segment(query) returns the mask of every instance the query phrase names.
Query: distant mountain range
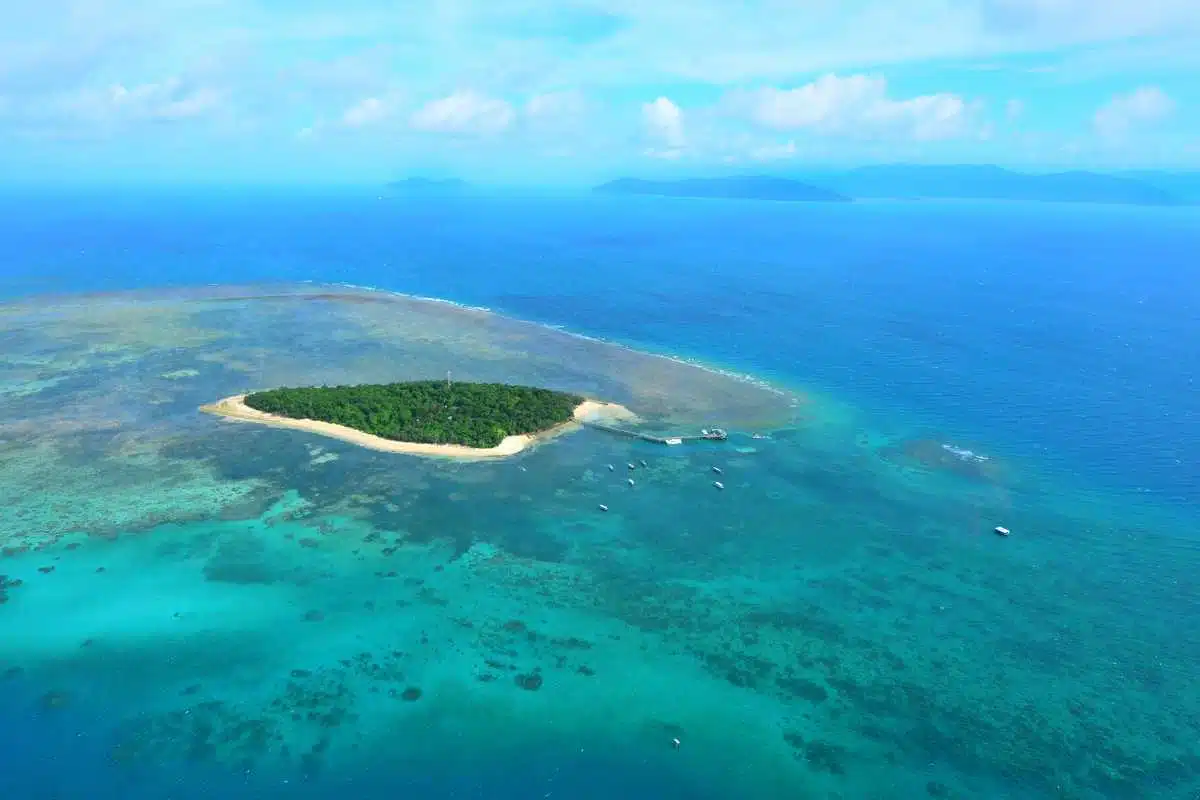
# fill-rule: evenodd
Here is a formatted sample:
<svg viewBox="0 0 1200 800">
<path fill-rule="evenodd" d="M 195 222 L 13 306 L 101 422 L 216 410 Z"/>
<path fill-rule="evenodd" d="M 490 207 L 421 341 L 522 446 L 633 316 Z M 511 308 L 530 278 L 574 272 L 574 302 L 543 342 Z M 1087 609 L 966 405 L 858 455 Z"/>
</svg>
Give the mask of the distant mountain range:
<svg viewBox="0 0 1200 800">
<path fill-rule="evenodd" d="M 851 199 L 838 192 L 786 178 L 758 176 L 749 177 L 697 178 L 668 181 L 657 181 L 623 178 L 595 187 L 593 191 L 606 194 L 631 194 L 699 198 L 731 198 L 788 201 L 847 202 Z"/>
<path fill-rule="evenodd" d="M 921 198 L 992 199 L 1031 201 L 1109 203 L 1162 206 L 1183 204 L 1184 200 L 1171 192 L 1140 179 L 1123 176 L 1084 171 L 1075 171 L 1041 174 L 1021 173 L 994 166 L 935 166 L 891 165 L 866 167 L 824 177 L 822 184 L 853 197 L 864 198 Z"/>
<path fill-rule="evenodd" d="M 989 165 L 899 165 L 866 166 L 842 171 L 794 173 L 786 176 L 749 176 L 693 177 L 671 180 L 647 180 L 624 177 L 592 188 L 593 193 L 616 195 L 652 195 L 685 198 L 713 198 L 813 202 L 846 202 L 856 199 L 970 199 L 1169 206 L 1200 204 L 1200 172 L 1157 170 L 1129 170 L 1120 172 L 1068 171 L 1052 173 L 1026 173 Z M 439 179 L 411 177 L 386 184 L 389 194 L 400 197 L 492 196 L 503 189 L 476 186 L 458 178 Z"/>
<path fill-rule="evenodd" d="M 595 187 L 594 192 L 609 194 L 638 194 L 702 198 L 730 198 L 838 202 L 856 198 L 937 199 L 977 199 L 1171 206 L 1200 202 L 1200 174 L 1145 171 L 1114 174 L 1080 171 L 1039 174 L 1022 173 L 994 166 L 956 165 L 946 166 L 892 165 L 864 167 L 843 172 L 799 176 L 803 179 L 775 177 L 745 176 L 654 181 L 624 178 Z"/>
<path fill-rule="evenodd" d="M 1128 171 L 1117 174 L 1127 178 L 1149 184 L 1175 195 L 1190 204 L 1200 204 L 1200 171 L 1163 171 L 1144 170 L 1140 171 Z"/>
</svg>

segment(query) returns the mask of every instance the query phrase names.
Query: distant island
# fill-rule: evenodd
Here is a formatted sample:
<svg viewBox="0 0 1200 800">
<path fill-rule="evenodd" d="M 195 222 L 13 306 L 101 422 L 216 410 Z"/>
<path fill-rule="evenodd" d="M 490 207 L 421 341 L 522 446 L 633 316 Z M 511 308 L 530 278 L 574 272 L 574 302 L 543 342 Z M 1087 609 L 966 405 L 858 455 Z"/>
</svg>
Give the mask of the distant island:
<svg viewBox="0 0 1200 800">
<path fill-rule="evenodd" d="M 1128 172 L 1123 174 L 1108 174 L 1081 170 L 1039 174 L 1019 172 L 992 165 L 919 165 L 896 164 L 864 167 L 842 171 L 795 173 L 788 177 L 738 176 L 660 180 L 621 178 L 592 188 L 598 194 L 650 195 L 689 198 L 712 198 L 823 202 L 847 202 L 856 199 L 968 199 L 1168 206 L 1188 205 L 1200 199 L 1200 177 L 1191 173 Z"/>
<path fill-rule="evenodd" d="M 463 458 L 487 458 L 513 455 L 585 418 L 634 418 L 623 406 L 586 399 L 579 395 L 540 388 L 493 383 L 469 383 L 445 381 L 410 382 L 326 387 L 279 388 L 230 397 L 211 405 L 202 406 L 200 410 L 228 418 L 285 427 L 337 438 L 357 445 L 390 452 Z"/>
<path fill-rule="evenodd" d="M 604 194 L 623 194 L 664 196 L 686 198 L 754 199 L 765 200 L 804 202 L 849 202 L 851 198 L 837 192 L 786 178 L 759 176 L 744 177 L 696 178 L 666 181 L 654 181 L 629 178 L 622 178 L 594 187 L 593 192 Z"/>
<path fill-rule="evenodd" d="M 1072 171 L 1038 174 L 1024 173 L 989 165 L 911 165 L 899 164 L 863 167 L 839 173 L 804 176 L 809 180 L 855 198 L 936 199 L 981 199 L 1170 206 L 1187 204 L 1184 197 L 1141 178 L 1086 171 Z"/>
</svg>

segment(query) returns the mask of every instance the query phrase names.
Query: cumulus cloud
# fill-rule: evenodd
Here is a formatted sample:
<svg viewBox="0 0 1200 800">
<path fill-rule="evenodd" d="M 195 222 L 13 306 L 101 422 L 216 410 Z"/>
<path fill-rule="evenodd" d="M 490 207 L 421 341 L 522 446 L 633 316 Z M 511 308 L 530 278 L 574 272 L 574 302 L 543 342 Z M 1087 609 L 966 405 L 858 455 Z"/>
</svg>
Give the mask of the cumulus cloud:
<svg viewBox="0 0 1200 800">
<path fill-rule="evenodd" d="M 898 96 L 881 78 L 854 74 L 914 62 L 926 76 L 970 62 L 1009 68 L 1052 66 L 1080 82 L 1115 75 L 1156 75 L 1163 85 L 1194 72 L 1199 60 L 1200 3 L 1195 0 L 856 0 L 852 3 L 791 0 L 594 0 L 600 14 L 528 15 L 532 0 L 412 0 L 403 26 L 396 26 L 395 11 L 364 0 L 327 8 L 311 3 L 267 3 L 250 0 L 10 0 L 0 33 L 0 113 L 0 135 L 31 130 L 90 131 L 201 120 L 255 120 L 257 148 L 312 121 L 305 134 L 376 130 L 397 148 L 438 148 L 444 140 L 410 134 L 425 130 L 463 136 L 502 133 L 505 146 L 597 152 L 619 159 L 649 147 L 656 157 L 701 160 L 731 151 L 715 140 L 754 128 L 753 143 L 737 148 L 738 158 L 751 159 L 753 148 L 793 139 L 806 158 L 829 146 L 840 154 L 934 152 L 921 141 L 982 135 L 982 115 L 971 100 L 950 92 Z M 1095 129 L 1111 137 L 1148 121 L 1145 101 L 1096 113 Z M 736 110 L 694 106 L 672 87 L 686 83 L 714 96 L 738 87 Z M 993 118 L 1011 131 L 1016 108 L 995 97 Z M 1040 82 L 1031 80 L 1028 88 L 1012 90 L 1033 104 Z M 557 91 L 564 86 L 587 92 L 588 114 L 579 112 L 581 93 Z M 612 103 L 627 115 L 591 113 Z M 153 81 L 165 74 L 185 74 L 189 81 Z M 1006 59 L 1020 53 L 1037 54 L 1036 63 Z M 957 143 L 938 150 L 950 157 L 962 151 Z M 804 87 L 800 83 L 823 73 L 833 73 Z M 414 91 L 427 106 L 408 103 Z"/>
<path fill-rule="evenodd" d="M 681 148 L 684 144 L 683 111 L 666 96 L 660 96 L 655 101 L 642 104 L 642 119 L 647 133 L 652 140 L 669 148 Z"/>
<path fill-rule="evenodd" d="M 401 109 L 403 97 L 401 93 L 394 92 L 384 94 L 369 96 L 349 104 L 331 118 L 323 117 L 296 132 L 296 138 L 304 140 L 323 138 L 329 134 L 345 133 L 379 128 L 393 122 Z"/>
<path fill-rule="evenodd" d="M 9 134 L 25 139 L 41 139 L 60 142 L 83 141 L 129 134 L 138 135 L 183 125 L 203 125 L 206 132 L 227 135 L 239 130 L 232 115 L 227 90 L 174 76 L 158 82 L 121 83 L 40 94 L 14 94 L 0 100 L 0 135 Z"/>
<path fill-rule="evenodd" d="M 517 113 L 508 102 L 472 91 L 460 91 L 440 99 L 428 102 L 410 116 L 410 123 L 413 128 L 420 131 L 457 134 L 492 135 L 505 131 L 513 122 Z"/>
<path fill-rule="evenodd" d="M 1145 86 L 1128 93 L 1115 95 L 1094 114 L 1093 123 L 1096 132 L 1103 138 L 1113 140 L 1123 138 L 1136 128 L 1158 122 L 1169 116 L 1174 110 L 1176 105 L 1172 98 L 1157 86 Z"/>
<path fill-rule="evenodd" d="M 128 87 L 123 84 L 115 84 L 103 89 L 79 91 L 56 99 L 39 109 L 35 107 L 31 113 L 45 121 L 55 121 L 70 124 L 116 127 L 147 123 L 172 123 L 205 117 L 219 111 L 223 97 L 221 92 L 211 87 L 196 86 L 176 77 L 160 82 L 140 84 Z"/>
<path fill-rule="evenodd" d="M 865 138 L 896 136 L 924 141 L 951 138 L 969 133 L 971 108 L 961 96 L 948 93 L 929 94 L 901 100 L 888 97 L 886 79 L 877 76 L 855 75 L 843 78 L 831 73 L 794 89 L 765 88 L 731 93 L 726 99 L 726 107 L 761 127 L 779 131 L 809 130 L 817 133 L 844 135 Z"/>
<path fill-rule="evenodd" d="M 341 118 L 341 122 L 345 127 L 356 128 L 380 122 L 388 116 L 389 110 L 384 101 L 376 97 L 368 97 L 346 109 Z"/>
<path fill-rule="evenodd" d="M 652 144 L 643 151 L 643 155 L 653 158 L 665 160 L 679 160 L 685 153 L 684 116 L 681 108 L 665 96 L 660 96 L 654 101 L 642 104 L 641 110 L 644 133 Z"/>
</svg>

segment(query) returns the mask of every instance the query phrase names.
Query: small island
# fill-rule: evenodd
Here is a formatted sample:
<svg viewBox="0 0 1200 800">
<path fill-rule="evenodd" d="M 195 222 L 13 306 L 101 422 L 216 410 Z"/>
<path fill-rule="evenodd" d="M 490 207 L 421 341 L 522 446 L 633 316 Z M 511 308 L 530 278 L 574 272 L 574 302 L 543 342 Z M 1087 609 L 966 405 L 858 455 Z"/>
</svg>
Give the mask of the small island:
<svg viewBox="0 0 1200 800">
<path fill-rule="evenodd" d="M 327 387 L 279 388 L 230 397 L 211 405 L 202 406 L 200 410 L 228 418 L 308 431 L 381 451 L 458 458 L 490 458 L 511 456 L 588 418 L 633 419 L 634 415 L 622 406 L 584 398 L 579 395 L 540 388 L 493 383 L 465 383 L 445 380 Z"/>
</svg>

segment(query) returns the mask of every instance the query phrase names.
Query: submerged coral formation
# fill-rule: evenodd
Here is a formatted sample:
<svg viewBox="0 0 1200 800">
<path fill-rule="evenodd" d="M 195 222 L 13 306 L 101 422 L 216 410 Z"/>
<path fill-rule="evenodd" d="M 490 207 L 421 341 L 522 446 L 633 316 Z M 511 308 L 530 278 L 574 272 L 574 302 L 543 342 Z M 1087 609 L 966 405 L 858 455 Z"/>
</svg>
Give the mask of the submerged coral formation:
<svg viewBox="0 0 1200 800">
<path fill-rule="evenodd" d="M 2 383 L 29 389 L 0 395 L 0 698 L 17 697 L 35 718 L 22 732 L 33 748 L 40 730 L 76 714 L 119 776 L 225 774 L 248 780 L 348 780 L 369 765 L 423 765 L 455 758 L 532 769 L 528 752 L 605 753 L 606 767 L 628 763 L 697 797 L 1003 797 L 1017 785 L 1028 797 L 1190 797 L 1200 786 L 1200 761 L 1191 750 L 1200 699 L 1191 676 L 1200 646 L 1187 632 L 1197 609 L 1187 560 L 1163 558 L 1187 523 L 1153 508 L 1057 492 L 1052 478 L 919 430 L 877 434 L 852 412 L 809 403 L 797 425 L 790 397 L 707 371 L 476 312 L 400 298 L 309 289 L 258 300 L 225 290 L 216 298 L 135 299 L 76 313 L 20 305 L 1 324 L 23 331 L 0 363 Z M 289 431 L 225 426 L 194 411 L 207 398 L 270 385 L 399 380 L 440 371 L 452 359 L 457 378 L 561 385 L 651 410 L 663 426 L 728 425 L 731 441 L 666 448 L 589 432 L 511 463 L 455 464 L 396 459 Z M 1014 524 L 1009 540 L 989 535 L 1001 523 Z M 711 491 L 715 465 L 727 491 Z"/>
</svg>

